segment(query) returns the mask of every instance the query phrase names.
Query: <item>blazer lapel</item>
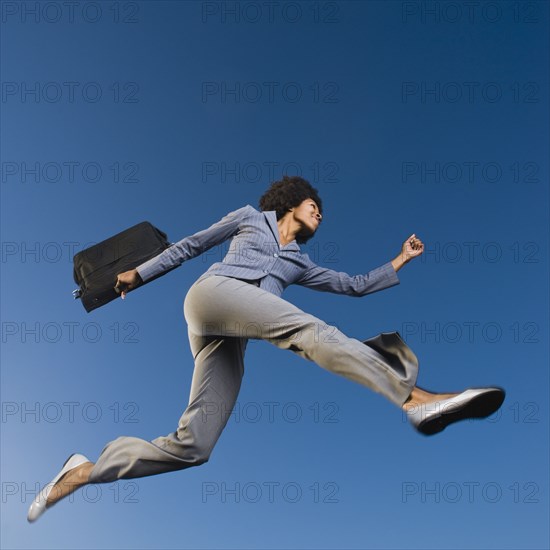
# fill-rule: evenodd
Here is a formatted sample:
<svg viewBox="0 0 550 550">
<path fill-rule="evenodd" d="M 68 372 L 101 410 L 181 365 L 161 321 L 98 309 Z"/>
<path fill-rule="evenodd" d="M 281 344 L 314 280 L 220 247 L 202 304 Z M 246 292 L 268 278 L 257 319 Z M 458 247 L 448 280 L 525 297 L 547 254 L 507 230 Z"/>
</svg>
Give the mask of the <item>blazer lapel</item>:
<svg viewBox="0 0 550 550">
<path fill-rule="evenodd" d="M 294 250 L 299 251 L 300 249 L 295 239 L 286 245 L 282 246 L 280 242 L 278 226 L 277 227 L 276 211 L 264 211 L 262 212 L 267 222 L 269 227 L 272 232 L 275 239 L 280 249 L 290 250 Z"/>
</svg>

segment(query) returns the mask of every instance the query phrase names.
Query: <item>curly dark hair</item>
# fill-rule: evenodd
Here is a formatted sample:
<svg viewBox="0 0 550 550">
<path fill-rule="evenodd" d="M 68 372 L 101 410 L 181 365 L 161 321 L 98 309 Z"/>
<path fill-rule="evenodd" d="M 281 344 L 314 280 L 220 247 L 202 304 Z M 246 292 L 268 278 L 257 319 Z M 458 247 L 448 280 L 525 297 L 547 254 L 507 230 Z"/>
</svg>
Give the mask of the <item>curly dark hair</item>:
<svg viewBox="0 0 550 550">
<path fill-rule="evenodd" d="M 269 188 L 259 199 L 259 207 L 261 211 L 276 211 L 277 220 L 281 219 L 291 208 L 298 206 L 306 199 L 313 199 L 317 205 L 321 214 L 323 214 L 322 201 L 318 194 L 318 190 L 312 186 L 308 181 L 299 176 L 290 176 L 284 175 L 282 180 L 272 182 Z M 296 238 L 297 244 L 305 244 L 314 235 L 305 235 L 297 234 Z"/>
</svg>

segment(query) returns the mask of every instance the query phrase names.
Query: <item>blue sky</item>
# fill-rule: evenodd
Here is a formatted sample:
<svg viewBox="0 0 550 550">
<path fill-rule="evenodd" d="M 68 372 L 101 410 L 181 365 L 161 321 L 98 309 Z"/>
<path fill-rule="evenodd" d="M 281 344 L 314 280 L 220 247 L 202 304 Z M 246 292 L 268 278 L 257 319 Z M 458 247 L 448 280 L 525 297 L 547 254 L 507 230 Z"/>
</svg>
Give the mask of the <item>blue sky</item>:
<svg viewBox="0 0 550 550">
<path fill-rule="evenodd" d="M 193 2 L 80 2 L 73 8 L 62 2 L 6 2 L 1 3 L 2 309 L 1 421 L 2 541 L 3 548 L 548 548 L 548 310 L 548 119 L 548 2 Z M 76 252 L 146 219 L 177 240 L 206 227 L 245 203 L 256 206 L 265 188 L 284 173 L 303 175 L 319 190 L 324 202 L 324 221 L 316 237 L 302 248 L 319 264 L 352 274 L 364 273 L 394 258 L 406 237 L 415 232 L 425 243 L 425 253 L 399 271 L 400 285 L 359 299 L 290 286 L 282 296 L 358 339 L 398 330 L 420 359 L 419 385 L 434 391 L 458 391 L 473 386 L 500 385 L 508 394 L 500 413 L 483 421 L 461 423 L 430 439 L 417 434 L 393 405 L 361 386 L 261 341 L 249 343 L 245 376 L 235 411 L 207 464 L 180 472 L 90 487 L 56 506 L 35 524 L 27 524 L 26 513 L 36 489 L 50 480 L 71 452 L 82 452 L 94 461 L 105 444 L 122 434 L 149 439 L 172 432 L 186 405 L 193 367 L 181 304 L 190 285 L 214 262 L 222 259 L 227 242 L 128 296 L 89 314 L 73 299 L 72 258 Z"/>
</svg>

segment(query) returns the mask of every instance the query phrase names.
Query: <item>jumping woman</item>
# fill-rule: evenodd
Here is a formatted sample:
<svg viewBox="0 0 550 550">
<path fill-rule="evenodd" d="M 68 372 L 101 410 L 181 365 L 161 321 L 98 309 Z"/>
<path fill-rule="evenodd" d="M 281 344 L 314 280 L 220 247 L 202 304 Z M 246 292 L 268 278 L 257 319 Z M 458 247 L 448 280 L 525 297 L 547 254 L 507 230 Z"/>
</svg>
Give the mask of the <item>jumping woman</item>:
<svg viewBox="0 0 550 550">
<path fill-rule="evenodd" d="M 244 371 L 245 349 L 250 338 L 264 340 L 282 349 L 289 350 L 329 371 L 368 387 L 405 411 L 412 426 L 425 436 L 438 433 L 451 423 L 468 418 L 482 418 L 493 414 L 503 403 L 505 392 L 497 387 L 467 389 L 460 393 L 431 393 L 416 386 L 418 363 L 416 356 L 396 332 L 383 333 L 364 342 L 352 338 L 280 297 L 290 283 L 318 290 L 360 297 L 400 284 L 396 271 L 423 253 L 424 245 L 415 234 L 408 237 L 394 259 L 364 275 L 352 276 L 316 265 L 299 247 L 314 236 L 322 220 L 323 205 L 317 190 L 301 177 L 285 177 L 280 181 L 274 182 L 259 200 L 259 210 L 248 205 L 231 212 L 208 228 L 183 239 L 133 270 L 118 274 L 115 288 L 124 300 L 126 294 L 160 273 L 191 259 L 231 238 L 230 247 L 222 262 L 214 263 L 190 288 L 184 300 L 184 313 L 194 365 L 189 402 L 174 432 L 150 441 L 124 435 L 107 444 L 95 463 L 79 453 L 71 455 L 55 478 L 38 493 L 28 512 L 28 521 L 34 521 L 55 503 L 84 485 L 155 475 L 200 465 L 206 463 L 230 416 L 204 414 L 208 411 L 232 411 L 238 396 Z"/>
</svg>

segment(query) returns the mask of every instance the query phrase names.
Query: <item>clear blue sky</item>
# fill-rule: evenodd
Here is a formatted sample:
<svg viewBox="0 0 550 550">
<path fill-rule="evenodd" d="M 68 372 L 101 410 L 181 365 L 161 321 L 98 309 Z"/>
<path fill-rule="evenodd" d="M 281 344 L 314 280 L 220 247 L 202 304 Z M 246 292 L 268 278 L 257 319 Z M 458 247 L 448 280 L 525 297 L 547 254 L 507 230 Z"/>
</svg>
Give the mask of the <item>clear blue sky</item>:
<svg viewBox="0 0 550 550">
<path fill-rule="evenodd" d="M 305 548 L 548 548 L 549 233 L 548 134 L 549 3 L 545 2 L 281 2 L 274 3 L 234 2 L 78 2 L 1 2 L 2 307 L 1 540 L 2 548 Z M 282 296 L 360 340 L 397 329 L 420 359 L 419 385 L 435 391 L 458 391 L 471 386 L 500 385 L 508 391 L 501 412 L 488 420 L 461 423 L 430 439 L 417 434 L 393 405 L 361 386 L 261 341 L 249 343 L 246 371 L 236 409 L 207 464 L 180 472 L 88 488 L 56 506 L 35 524 L 27 524 L 26 513 L 36 489 L 50 480 L 70 453 L 81 452 L 95 460 L 105 444 L 121 434 L 151 439 L 172 432 L 187 402 L 193 366 L 182 309 L 184 295 L 195 279 L 225 252 L 220 246 L 128 296 L 89 314 L 72 297 L 72 254 L 143 220 L 149 220 L 175 241 L 206 227 L 245 203 L 256 206 L 261 193 L 284 172 L 306 176 L 318 189 L 325 203 L 324 224 L 304 248 L 319 264 L 352 274 L 364 273 L 395 257 L 406 237 L 415 232 L 425 243 L 426 253 L 399 271 L 400 285 L 359 299 L 291 286 Z"/>
</svg>

